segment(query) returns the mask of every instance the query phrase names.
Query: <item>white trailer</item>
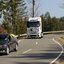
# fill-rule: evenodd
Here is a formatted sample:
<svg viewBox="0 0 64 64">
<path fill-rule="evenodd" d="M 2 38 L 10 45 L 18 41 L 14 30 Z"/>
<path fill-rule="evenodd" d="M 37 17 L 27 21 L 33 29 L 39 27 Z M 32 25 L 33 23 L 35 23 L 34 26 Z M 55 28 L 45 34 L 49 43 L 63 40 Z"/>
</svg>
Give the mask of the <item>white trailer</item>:
<svg viewBox="0 0 64 64">
<path fill-rule="evenodd" d="M 42 22 L 40 17 L 36 17 L 32 18 L 29 18 L 27 22 L 27 38 L 36 38 L 34 37 L 41 38 L 42 37 L 43 39 L 42 27 Z"/>
</svg>

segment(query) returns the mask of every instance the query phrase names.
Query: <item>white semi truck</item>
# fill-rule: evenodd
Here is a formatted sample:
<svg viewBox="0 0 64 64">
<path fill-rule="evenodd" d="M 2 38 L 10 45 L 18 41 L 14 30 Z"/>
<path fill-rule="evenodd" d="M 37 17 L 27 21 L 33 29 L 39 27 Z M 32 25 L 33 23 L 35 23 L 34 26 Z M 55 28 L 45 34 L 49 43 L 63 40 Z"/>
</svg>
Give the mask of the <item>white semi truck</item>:
<svg viewBox="0 0 64 64">
<path fill-rule="evenodd" d="M 27 22 L 27 38 L 36 38 L 34 37 L 41 38 L 42 37 L 43 38 L 42 26 L 42 22 L 40 17 L 36 17 L 32 18 L 29 18 Z"/>
</svg>

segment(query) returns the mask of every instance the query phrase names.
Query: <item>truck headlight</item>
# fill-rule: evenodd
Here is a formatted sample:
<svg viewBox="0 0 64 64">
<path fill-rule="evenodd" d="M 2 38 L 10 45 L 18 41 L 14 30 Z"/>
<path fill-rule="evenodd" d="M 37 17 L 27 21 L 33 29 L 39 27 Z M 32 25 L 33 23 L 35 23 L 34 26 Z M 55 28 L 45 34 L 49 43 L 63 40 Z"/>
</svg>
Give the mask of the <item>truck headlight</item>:
<svg viewBox="0 0 64 64">
<path fill-rule="evenodd" d="M 38 34 L 39 36 L 39 33 Z"/>
<path fill-rule="evenodd" d="M 28 33 L 27 33 L 28 35 L 30 34 Z"/>
</svg>

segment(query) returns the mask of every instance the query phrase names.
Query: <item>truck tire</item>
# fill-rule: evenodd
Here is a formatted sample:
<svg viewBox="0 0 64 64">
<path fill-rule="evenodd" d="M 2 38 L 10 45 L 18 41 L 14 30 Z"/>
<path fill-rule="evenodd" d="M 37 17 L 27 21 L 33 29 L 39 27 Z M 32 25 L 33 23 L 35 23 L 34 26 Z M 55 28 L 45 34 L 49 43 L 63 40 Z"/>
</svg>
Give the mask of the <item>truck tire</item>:
<svg viewBox="0 0 64 64">
<path fill-rule="evenodd" d="M 43 33 L 41 33 L 41 38 L 43 38 Z"/>
</svg>

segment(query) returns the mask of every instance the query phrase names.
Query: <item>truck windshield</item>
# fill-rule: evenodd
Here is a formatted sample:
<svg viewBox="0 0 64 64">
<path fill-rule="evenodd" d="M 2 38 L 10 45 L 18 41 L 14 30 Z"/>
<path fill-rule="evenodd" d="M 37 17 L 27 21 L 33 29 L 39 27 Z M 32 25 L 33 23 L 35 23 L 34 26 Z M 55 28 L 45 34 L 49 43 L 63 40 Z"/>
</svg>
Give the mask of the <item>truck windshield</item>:
<svg viewBox="0 0 64 64">
<path fill-rule="evenodd" d="M 27 27 L 39 27 L 40 26 L 39 21 L 37 22 L 27 22 Z"/>
</svg>

